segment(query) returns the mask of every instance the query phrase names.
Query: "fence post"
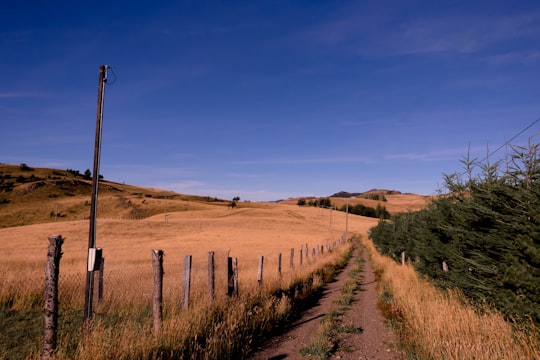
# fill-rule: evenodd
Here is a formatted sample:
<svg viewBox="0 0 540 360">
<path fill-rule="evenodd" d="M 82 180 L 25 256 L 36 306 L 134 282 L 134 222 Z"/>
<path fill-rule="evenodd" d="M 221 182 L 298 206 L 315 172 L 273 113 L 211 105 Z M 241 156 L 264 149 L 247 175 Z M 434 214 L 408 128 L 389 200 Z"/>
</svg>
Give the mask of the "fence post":
<svg viewBox="0 0 540 360">
<path fill-rule="evenodd" d="M 233 292 L 235 297 L 237 297 L 239 296 L 239 292 L 238 273 L 238 259 L 235 257 L 233 260 L 233 284 L 234 290 Z"/>
<path fill-rule="evenodd" d="M 227 284 L 228 282 L 227 289 L 227 294 L 230 298 L 233 294 L 234 292 L 234 283 L 233 266 L 232 257 L 227 257 Z"/>
<path fill-rule="evenodd" d="M 401 263 L 403 267 L 405 265 L 405 261 L 406 255 L 405 251 L 402 251 L 401 256 Z"/>
<path fill-rule="evenodd" d="M 227 270 L 228 286 L 228 290 L 227 294 L 229 297 L 234 296 L 238 296 L 238 262 L 237 258 L 228 257 L 227 262 Z"/>
<path fill-rule="evenodd" d="M 281 276 L 281 268 L 282 254 L 280 253 L 279 252 L 278 257 L 277 272 L 279 279 Z"/>
<path fill-rule="evenodd" d="M 162 301 L 163 279 L 163 257 L 164 253 L 163 250 L 158 249 L 154 249 L 152 252 L 152 263 L 154 279 L 153 296 L 153 309 L 154 331 L 154 336 L 156 337 L 160 334 L 163 319 L 162 314 Z"/>
<path fill-rule="evenodd" d="M 184 257 L 184 268 L 182 286 L 182 307 L 187 310 L 189 306 L 190 294 L 190 282 L 191 278 L 192 258 L 191 254 Z"/>
<path fill-rule="evenodd" d="M 290 251 L 290 268 L 293 269 L 294 267 L 294 248 L 291 248 Z"/>
<path fill-rule="evenodd" d="M 208 288 L 209 304 L 213 304 L 215 289 L 215 271 L 214 256 L 214 252 L 212 252 L 214 251 L 208 252 Z"/>
<path fill-rule="evenodd" d="M 41 359 L 52 359 L 56 349 L 58 317 L 58 283 L 60 259 L 62 255 L 61 248 L 63 241 L 61 235 L 53 235 L 49 237 L 49 242 L 45 274 L 44 308 L 45 312 L 44 321 L 44 340 Z"/>
<path fill-rule="evenodd" d="M 260 256 L 259 260 L 258 273 L 257 280 L 259 288 L 262 284 L 263 278 L 263 272 L 264 256 Z"/>
<path fill-rule="evenodd" d="M 301 245 L 299 252 L 299 265 L 302 266 L 303 260 L 303 249 Z"/>
<path fill-rule="evenodd" d="M 307 242 L 305 245 L 306 253 L 305 258 L 306 256 L 306 260 L 308 260 L 309 254 L 309 250 Z"/>
</svg>

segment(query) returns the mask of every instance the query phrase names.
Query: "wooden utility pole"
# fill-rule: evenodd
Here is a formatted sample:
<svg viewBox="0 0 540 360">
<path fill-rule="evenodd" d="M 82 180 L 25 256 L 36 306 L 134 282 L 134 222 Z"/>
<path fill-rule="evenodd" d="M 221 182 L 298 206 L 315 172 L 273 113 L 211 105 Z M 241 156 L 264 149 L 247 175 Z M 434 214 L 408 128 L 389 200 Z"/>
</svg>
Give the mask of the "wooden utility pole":
<svg viewBox="0 0 540 360">
<path fill-rule="evenodd" d="M 96 221 L 99 179 L 99 170 L 101 143 L 103 113 L 104 97 L 104 89 L 107 78 L 108 65 L 101 65 L 99 71 L 97 108 L 96 117 L 96 126 L 95 139 L 92 187 L 91 196 L 90 222 L 89 231 L 88 254 L 88 265 L 86 281 L 84 316 L 85 325 L 91 319 L 92 315 L 92 306 L 94 283 L 93 269 L 89 264 L 96 259 L 91 257 L 96 253 L 89 250 L 95 248 L 96 242 Z"/>
</svg>

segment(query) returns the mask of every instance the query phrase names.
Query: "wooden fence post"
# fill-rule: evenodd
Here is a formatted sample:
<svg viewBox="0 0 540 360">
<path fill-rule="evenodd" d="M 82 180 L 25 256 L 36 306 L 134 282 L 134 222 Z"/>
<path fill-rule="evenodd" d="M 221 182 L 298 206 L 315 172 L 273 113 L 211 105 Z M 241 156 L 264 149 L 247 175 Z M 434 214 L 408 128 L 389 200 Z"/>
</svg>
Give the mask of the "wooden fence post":
<svg viewBox="0 0 540 360">
<path fill-rule="evenodd" d="M 154 279 L 153 296 L 153 309 L 154 331 L 154 336 L 157 338 L 161 330 L 163 317 L 162 312 L 162 307 L 163 275 L 163 257 L 164 253 L 163 250 L 158 249 L 154 249 L 152 252 L 152 263 Z"/>
<path fill-rule="evenodd" d="M 45 312 L 44 321 L 44 339 L 41 359 L 49 359 L 53 358 L 56 349 L 57 339 L 58 311 L 58 283 L 60 259 L 62 255 L 61 248 L 63 241 L 61 235 L 53 235 L 49 237 L 49 242 L 45 274 L 44 308 Z"/>
<path fill-rule="evenodd" d="M 300 247 L 299 254 L 299 266 L 302 266 L 303 260 L 303 249 L 304 248 Z"/>
<path fill-rule="evenodd" d="M 402 251 L 401 256 L 401 263 L 403 267 L 405 264 L 405 259 L 406 255 L 405 251 Z"/>
<path fill-rule="evenodd" d="M 215 271 L 214 256 L 214 252 L 212 252 L 214 251 L 208 252 L 208 289 L 209 303 L 213 305 L 215 290 Z"/>
<path fill-rule="evenodd" d="M 227 260 L 227 284 L 228 282 L 227 289 L 227 294 L 230 298 L 233 295 L 234 291 L 234 283 L 233 264 L 232 257 L 228 257 Z"/>
<path fill-rule="evenodd" d="M 263 272 L 264 256 L 260 256 L 259 260 L 258 273 L 257 280 L 259 288 L 262 284 L 263 278 Z"/>
<path fill-rule="evenodd" d="M 227 267 L 228 287 L 228 291 L 227 293 L 229 297 L 233 296 L 237 297 L 238 295 L 238 259 L 236 258 L 228 257 Z"/>
<path fill-rule="evenodd" d="M 291 248 L 290 251 L 290 268 L 293 269 L 294 267 L 294 248 Z"/>
<path fill-rule="evenodd" d="M 281 268 L 282 254 L 280 253 L 279 252 L 278 257 L 277 272 L 279 279 L 281 276 Z"/>
<path fill-rule="evenodd" d="M 188 255 L 184 257 L 184 266 L 182 286 L 182 305 L 183 309 L 188 309 L 189 305 L 190 295 L 190 291 L 192 260 L 192 255 Z"/>
<path fill-rule="evenodd" d="M 306 253 L 305 258 L 306 256 L 306 260 L 308 260 L 309 254 L 309 250 L 307 242 L 305 245 Z"/>
<path fill-rule="evenodd" d="M 233 260 L 233 287 L 234 289 L 233 293 L 235 297 L 238 297 L 239 295 L 238 271 L 238 259 L 235 257 Z"/>
</svg>

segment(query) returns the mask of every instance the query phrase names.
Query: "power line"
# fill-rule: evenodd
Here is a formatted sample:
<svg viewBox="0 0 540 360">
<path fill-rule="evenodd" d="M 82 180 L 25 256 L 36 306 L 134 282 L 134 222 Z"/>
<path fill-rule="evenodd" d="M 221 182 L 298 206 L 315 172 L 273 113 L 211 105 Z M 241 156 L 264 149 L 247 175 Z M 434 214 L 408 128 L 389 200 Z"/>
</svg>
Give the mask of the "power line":
<svg viewBox="0 0 540 360">
<path fill-rule="evenodd" d="M 111 66 L 107 66 L 107 70 L 114 76 L 114 78 L 111 83 L 111 81 L 106 81 L 107 83 L 107 85 L 112 85 L 117 81 L 117 77 L 115 73 L 114 72 L 113 68 Z"/>
<path fill-rule="evenodd" d="M 490 157 L 494 154 L 499 151 L 510 143 L 515 139 L 533 126 L 537 123 L 540 122 L 540 117 L 539 117 L 511 138 L 510 139 L 506 141 L 496 149 L 493 151 L 487 154 L 480 162 L 481 163 L 488 159 Z"/>
</svg>

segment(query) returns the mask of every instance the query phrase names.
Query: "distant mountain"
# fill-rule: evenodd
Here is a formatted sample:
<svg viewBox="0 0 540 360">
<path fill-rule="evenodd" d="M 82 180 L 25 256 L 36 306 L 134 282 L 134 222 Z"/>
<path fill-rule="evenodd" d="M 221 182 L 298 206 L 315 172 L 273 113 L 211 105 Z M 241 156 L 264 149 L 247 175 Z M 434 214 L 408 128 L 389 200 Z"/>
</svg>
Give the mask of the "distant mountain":
<svg viewBox="0 0 540 360">
<path fill-rule="evenodd" d="M 394 190 L 376 189 L 372 189 L 365 192 L 352 193 L 344 191 L 341 191 L 336 193 L 332 195 L 329 196 L 331 197 L 344 198 L 357 197 L 362 197 L 371 194 L 393 195 L 397 195 L 402 193 L 399 191 Z"/>
<path fill-rule="evenodd" d="M 359 193 L 351 193 L 344 191 L 340 191 L 334 194 L 329 196 L 330 197 L 345 198 L 356 197 L 361 194 Z"/>
</svg>

